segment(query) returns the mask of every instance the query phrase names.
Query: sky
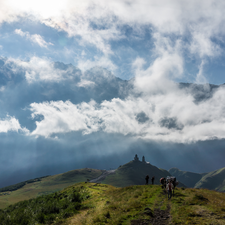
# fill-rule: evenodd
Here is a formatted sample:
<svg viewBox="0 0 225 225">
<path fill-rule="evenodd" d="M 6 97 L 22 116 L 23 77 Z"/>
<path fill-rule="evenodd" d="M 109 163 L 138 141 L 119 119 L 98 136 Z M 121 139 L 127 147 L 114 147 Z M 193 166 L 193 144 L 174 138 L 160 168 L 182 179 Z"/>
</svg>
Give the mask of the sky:
<svg viewBox="0 0 225 225">
<path fill-rule="evenodd" d="M 225 155 L 224 149 L 225 127 L 225 90 L 224 86 L 225 56 L 224 48 L 225 32 L 225 2 L 218 0 L 158 0 L 115 0 L 111 1 L 95 0 L 72 1 L 34 0 L 0 0 L 0 156 L 1 186 L 30 178 L 63 172 L 72 169 L 87 167 L 103 169 L 114 168 L 133 159 L 134 154 L 145 155 L 147 160 L 154 165 L 167 169 L 174 167 L 195 172 L 208 172 L 225 166 L 223 159 Z M 195 87 L 181 89 L 178 83 L 191 83 L 199 85 L 198 93 L 208 96 L 200 100 L 194 95 Z M 212 92 L 210 84 L 218 85 Z"/>
</svg>

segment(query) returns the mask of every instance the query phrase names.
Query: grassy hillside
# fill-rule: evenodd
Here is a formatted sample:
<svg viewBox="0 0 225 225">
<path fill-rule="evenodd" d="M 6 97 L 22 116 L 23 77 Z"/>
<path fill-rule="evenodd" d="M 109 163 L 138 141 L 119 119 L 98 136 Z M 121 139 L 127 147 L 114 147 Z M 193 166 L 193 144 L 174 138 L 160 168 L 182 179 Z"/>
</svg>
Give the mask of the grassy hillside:
<svg viewBox="0 0 225 225">
<path fill-rule="evenodd" d="M 14 185 L 4 188 L 5 192 L 0 192 L 0 208 L 5 208 L 5 207 L 20 201 L 25 200 L 36 197 L 41 195 L 46 194 L 52 193 L 63 189 L 75 183 L 87 181 L 87 179 L 92 179 L 97 177 L 101 175 L 103 171 L 99 170 L 86 168 L 82 169 L 74 170 L 64 173 L 46 177 L 40 179 L 32 180 L 34 182 L 21 182 L 23 183 L 22 187 L 19 186 L 21 185 Z M 10 191 L 12 187 L 16 187 L 14 186 L 21 187 L 14 191 Z"/>
<path fill-rule="evenodd" d="M 88 193 L 85 190 L 82 185 L 78 188 L 72 188 L 58 192 L 52 194 L 39 196 L 39 197 L 24 201 L 22 201 L 10 206 L 3 210 L 0 210 L 0 225 L 17 225 L 46 224 L 51 224 L 57 222 L 57 224 L 61 224 L 64 219 L 69 217 L 73 215 L 83 208 L 82 202 L 89 197 Z"/>
<path fill-rule="evenodd" d="M 209 173 L 202 173 L 202 174 L 183 171 L 182 171 L 176 168 L 171 168 L 169 171 L 171 174 L 172 175 L 176 176 L 179 181 L 180 181 L 188 187 L 201 188 L 206 188 L 212 190 L 223 191 L 224 193 L 225 189 L 225 168 L 220 169 Z"/>
<path fill-rule="evenodd" d="M 18 202 L 24 200 L 28 200 L 39 196 L 48 194 L 56 192 L 76 183 L 87 181 L 88 179 L 91 180 L 100 176 L 103 172 L 102 170 L 90 169 L 86 168 L 71 171 L 61 174 L 29 180 L 21 183 L 0 189 L 0 210 L 10 205 Z M 124 187 L 132 185 L 141 185 L 145 184 L 145 179 L 146 175 L 150 175 L 149 184 L 151 184 L 151 177 L 154 176 L 155 178 L 155 184 L 159 184 L 160 177 L 165 177 L 171 175 L 168 171 L 158 168 L 150 164 L 143 163 L 139 161 L 132 161 L 120 167 L 114 173 L 107 176 L 105 180 L 102 181 L 102 183 L 112 185 L 116 187 Z M 212 190 L 225 191 L 225 168 L 206 174 L 199 174 L 188 172 L 181 171 L 175 168 L 170 170 L 171 174 L 176 176 L 179 181 L 179 187 L 183 186 L 182 182 L 188 186 L 193 188 L 194 184 L 196 188 L 207 188 Z"/>
<path fill-rule="evenodd" d="M 38 178 L 27 181 L 0 189 L 0 208 L 4 208 L 9 205 L 23 200 L 27 200 L 41 195 L 46 194 L 52 193 L 58 191 L 75 183 L 82 182 L 93 179 L 98 177 L 102 174 L 102 170 L 91 169 L 85 168 L 87 169 L 81 169 L 70 171 L 66 173 L 46 177 Z M 116 169 L 116 174 L 109 175 L 102 183 L 108 184 L 119 187 L 123 187 L 131 185 L 138 185 L 145 184 L 145 178 L 147 174 L 150 176 L 149 183 L 151 183 L 151 177 L 155 175 L 155 183 L 159 185 L 159 180 L 161 177 L 165 177 L 170 174 L 166 170 L 160 169 L 150 164 L 146 164 L 139 161 L 136 162 L 132 161 Z"/>
<path fill-rule="evenodd" d="M 177 168 L 171 168 L 169 171 L 169 173 L 177 178 L 177 180 L 181 182 L 188 187 L 194 187 L 197 182 L 205 175 L 206 175 L 206 173 L 202 174 L 190 172 L 184 171 L 182 171 Z"/>
<path fill-rule="evenodd" d="M 105 224 L 113 225 L 118 224 L 124 225 L 151 224 L 199 224 L 225 224 L 225 193 L 201 189 L 192 189 L 178 188 L 175 193 L 175 196 L 170 200 L 167 199 L 167 195 L 164 193 L 159 185 L 136 185 L 127 187 L 119 188 L 104 184 L 84 183 L 78 183 L 59 192 L 27 201 L 18 203 L 3 210 L 0 210 L 0 224 L 4 225 L 8 224 L 12 225 L 40 224 L 59 224 L 64 225 Z"/>
<path fill-rule="evenodd" d="M 224 168 L 208 173 L 199 180 L 200 181 L 196 183 L 195 188 L 206 188 L 212 190 L 223 191 L 224 193 L 225 189 L 225 168 Z"/>
<path fill-rule="evenodd" d="M 151 177 L 154 176 L 155 178 L 155 184 L 159 184 L 160 182 L 159 181 L 161 177 L 165 177 L 170 175 L 168 171 L 164 170 L 162 170 L 150 164 L 143 163 L 139 161 L 132 161 L 120 167 L 119 167 L 114 174 L 107 176 L 105 180 L 101 183 L 109 184 L 118 187 L 123 187 L 131 185 L 140 185 L 145 184 L 145 179 L 146 175 L 149 175 L 150 179 L 149 178 L 149 183 L 151 183 Z"/>
</svg>

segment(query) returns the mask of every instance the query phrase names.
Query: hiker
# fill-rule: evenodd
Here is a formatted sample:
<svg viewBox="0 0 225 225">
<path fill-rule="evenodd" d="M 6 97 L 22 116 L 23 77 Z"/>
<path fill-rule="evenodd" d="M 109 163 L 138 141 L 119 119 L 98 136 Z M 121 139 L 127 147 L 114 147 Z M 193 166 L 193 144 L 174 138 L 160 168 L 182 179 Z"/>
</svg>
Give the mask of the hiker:
<svg viewBox="0 0 225 225">
<path fill-rule="evenodd" d="M 166 188 L 166 180 L 163 176 L 160 180 L 160 182 L 162 186 L 161 187 L 163 188 L 161 189 Z"/>
<path fill-rule="evenodd" d="M 166 187 L 168 192 L 168 200 L 171 199 L 172 195 L 172 190 L 174 187 L 171 180 L 169 180 L 169 182 Z"/>
<path fill-rule="evenodd" d="M 146 185 L 148 185 L 149 176 L 148 174 L 145 178 L 146 182 Z"/>
<path fill-rule="evenodd" d="M 174 190 L 177 185 L 178 187 L 179 182 L 177 181 L 173 182 L 175 183 L 173 191 L 173 197 L 174 195 Z"/>
<path fill-rule="evenodd" d="M 174 197 L 174 193 L 175 187 L 176 187 L 178 182 L 176 182 L 176 177 L 171 177 L 172 182 L 173 186 L 173 193 L 172 193 Z"/>
<path fill-rule="evenodd" d="M 152 185 L 154 185 L 154 181 L 155 177 L 153 175 L 152 179 L 151 177 Z"/>
</svg>

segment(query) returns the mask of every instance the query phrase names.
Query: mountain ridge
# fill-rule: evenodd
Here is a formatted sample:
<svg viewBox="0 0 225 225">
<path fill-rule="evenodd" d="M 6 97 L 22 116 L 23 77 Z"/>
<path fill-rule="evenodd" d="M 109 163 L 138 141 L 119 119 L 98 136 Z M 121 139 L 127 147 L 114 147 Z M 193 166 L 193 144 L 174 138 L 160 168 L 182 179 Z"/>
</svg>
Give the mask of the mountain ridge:
<svg viewBox="0 0 225 225">
<path fill-rule="evenodd" d="M 11 186 L 5 187 L 0 189 L 0 208 L 4 208 L 8 205 L 15 203 L 22 200 L 26 200 L 45 194 L 53 193 L 76 183 L 93 181 L 99 183 L 110 185 L 117 187 L 127 187 L 133 185 L 145 185 L 145 179 L 146 175 L 150 175 L 149 184 L 151 184 L 151 177 L 154 176 L 155 178 L 154 184 L 160 185 L 160 178 L 170 176 L 172 175 L 176 177 L 179 183 L 178 187 L 186 186 L 190 188 L 204 188 L 225 192 L 225 168 L 207 173 L 199 174 L 191 172 L 182 171 L 176 168 L 172 168 L 168 171 L 164 169 L 161 169 L 149 163 L 137 160 L 135 159 L 123 165 L 122 165 L 115 170 L 109 170 L 111 171 L 87 168 L 72 170 L 64 173 L 32 179 Z M 189 180 L 193 179 L 192 184 Z M 101 180 L 97 179 L 101 177 Z"/>
<path fill-rule="evenodd" d="M 198 173 L 189 172 L 185 171 L 182 171 L 177 168 L 171 168 L 169 171 L 171 174 L 175 176 L 181 181 L 188 187 L 193 188 L 205 188 L 210 190 L 214 190 L 224 192 L 225 190 L 225 167 L 220 169 L 219 169 L 211 172 L 198 174 Z"/>
</svg>

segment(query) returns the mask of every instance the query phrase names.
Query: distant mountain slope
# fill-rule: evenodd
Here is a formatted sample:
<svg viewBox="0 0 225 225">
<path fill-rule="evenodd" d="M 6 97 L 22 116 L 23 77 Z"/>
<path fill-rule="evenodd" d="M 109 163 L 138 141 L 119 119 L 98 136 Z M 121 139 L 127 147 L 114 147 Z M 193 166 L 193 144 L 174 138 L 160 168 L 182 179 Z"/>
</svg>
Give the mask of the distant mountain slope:
<svg viewBox="0 0 225 225">
<path fill-rule="evenodd" d="M 12 185 L 1 188 L 0 187 L 0 192 L 14 191 L 19 189 L 26 185 L 26 184 L 38 182 L 42 180 L 44 178 L 49 177 L 47 176 L 43 176 L 45 177 L 41 177 L 32 179 L 25 181 Z"/>
<path fill-rule="evenodd" d="M 115 172 L 115 173 L 108 176 L 106 178 L 103 182 L 103 183 L 112 185 L 118 187 L 123 187 L 133 185 L 141 185 L 145 184 L 145 179 L 146 175 L 149 175 L 150 179 L 149 180 L 149 184 L 151 183 L 151 179 L 154 175 L 155 179 L 155 184 L 160 184 L 160 178 L 163 177 L 169 176 L 170 174 L 169 172 L 165 170 L 161 170 L 155 166 L 154 166 L 150 164 L 144 163 L 140 161 L 130 161 L 130 162 L 124 165 L 119 167 Z"/>
<path fill-rule="evenodd" d="M 65 173 L 55 175 L 42 178 L 37 178 L 29 181 L 33 181 L 32 182 L 24 181 L 26 182 L 22 182 L 17 185 L 13 185 L 0 189 L 6 191 L 0 193 L 0 208 L 4 208 L 7 206 L 23 200 L 27 200 L 41 195 L 55 192 L 67 187 L 76 183 L 87 181 L 87 179 L 93 179 L 98 177 L 102 174 L 102 170 L 92 169 L 87 168 L 83 169 L 80 169 L 69 171 Z M 15 191 L 10 191 L 12 190 L 13 187 Z M 19 184 L 23 184 L 24 185 L 19 185 Z M 15 187 L 17 187 L 16 191 Z"/>
<path fill-rule="evenodd" d="M 224 192 L 225 190 L 225 166 L 224 168 L 208 173 L 204 176 L 196 183 L 195 188 L 206 188 L 211 190 L 222 191 Z"/>
<path fill-rule="evenodd" d="M 169 171 L 170 174 L 176 176 L 179 181 L 180 181 L 188 187 L 200 188 L 204 188 L 212 190 L 220 191 L 224 192 L 225 190 L 225 167 L 218 170 L 207 173 L 202 173 L 202 174 L 184 171 L 182 171 L 177 168 L 171 168 Z"/>
<path fill-rule="evenodd" d="M 177 168 L 171 168 L 169 171 L 169 173 L 177 178 L 177 180 L 178 180 L 184 184 L 188 187 L 194 187 L 197 182 L 205 175 L 207 174 L 205 173 L 202 174 L 190 172 L 184 171 L 182 171 Z"/>
<path fill-rule="evenodd" d="M 179 87 L 184 90 L 185 90 L 187 94 L 191 94 L 194 98 L 196 102 L 198 102 L 206 100 L 212 97 L 213 95 L 218 89 L 219 88 L 223 86 L 224 88 L 224 85 L 205 84 L 201 84 L 187 83 L 179 83 Z"/>
</svg>

